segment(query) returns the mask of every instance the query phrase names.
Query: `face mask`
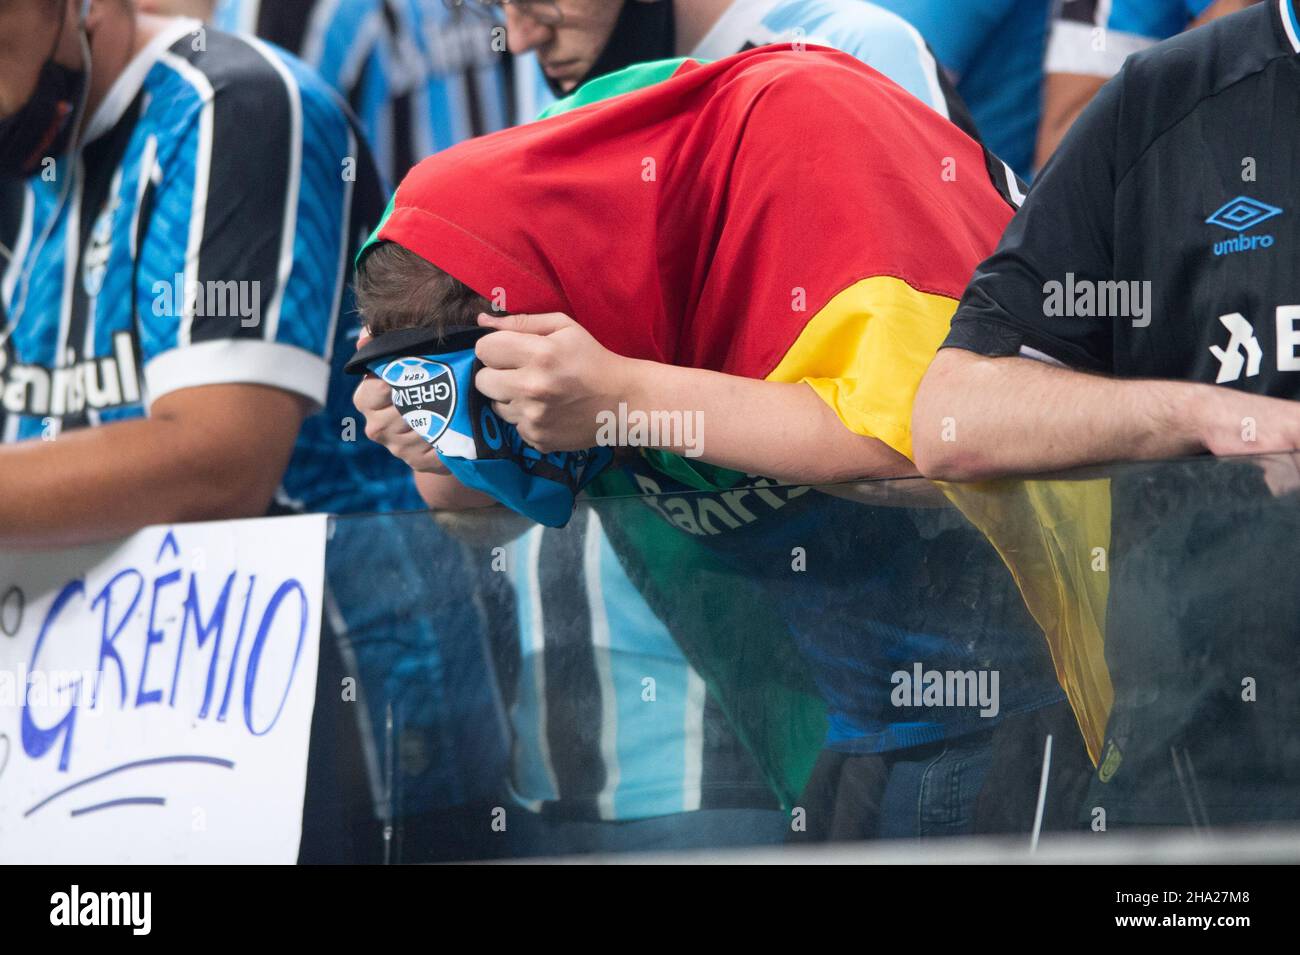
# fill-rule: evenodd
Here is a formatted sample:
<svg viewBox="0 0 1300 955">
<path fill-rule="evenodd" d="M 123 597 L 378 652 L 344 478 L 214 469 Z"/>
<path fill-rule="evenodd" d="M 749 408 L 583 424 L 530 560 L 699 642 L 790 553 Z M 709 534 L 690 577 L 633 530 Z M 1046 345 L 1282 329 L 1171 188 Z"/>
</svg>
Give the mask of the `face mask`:
<svg viewBox="0 0 1300 955">
<path fill-rule="evenodd" d="M 672 0 L 658 0 L 652 3 L 624 0 L 622 10 L 608 41 L 598 58 L 576 86 L 638 63 L 676 57 L 675 38 L 675 25 Z M 555 96 L 562 97 L 568 94 L 548 77 L 546 82 Z"/>
<path fill-rule="evenodd" d="M 77 112 L 82 103 L 86 80 L 86 70 L 67 67 L 54 61 L 52 51 L 41 69 L 34 92 L 19 110 L 0 121 L 0 178 L 26 177 L 36 171 L 44 157 L 61 155 L 67 148 L 76 125 Z M 53 48 L 57 49 L 63 28 L 62 22 Z M 83 20 L 87 5 L 83 5 Z"/>
<path fill-rule="evenodd" d="M 480 328 L 453 328 L 440 337 L 427 328 L 401 330 L 378 336 L 361 348 L 345 367 L 350 374 L 371 372 L 391 387 L 393 402 L 407 424 L 436 450 L 441 461 L 463 485 L 486 493 L 522 515 L 547 526 L 562 527 L 570 520 L 577 494 L 612 462 L 613 449 L 598 447 L 580 451 L 543 454 L 523 441 L 515 427 L 495 414 L 489 401 L 473 386 L 474 374 L 483 367 L 474 354 L 474 342 L 492 330 Z"/>
</svg>

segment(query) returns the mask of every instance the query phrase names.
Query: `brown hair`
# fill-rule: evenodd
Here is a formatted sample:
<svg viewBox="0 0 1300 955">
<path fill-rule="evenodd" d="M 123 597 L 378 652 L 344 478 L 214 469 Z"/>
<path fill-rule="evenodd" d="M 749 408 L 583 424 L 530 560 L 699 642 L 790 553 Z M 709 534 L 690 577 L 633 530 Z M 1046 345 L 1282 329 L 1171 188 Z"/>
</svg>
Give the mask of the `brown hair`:
<svg viewBox="0 0 1300 955">
<path fill-rule="evenodd" d="M 453 326 L 476 326 L 478 313 L 493 311 L 491 303 L 484 297 L 430 262 L 393 242 L 383 242 L 367 253 L 359 266 L 354 287 L 359 313 L 372 336 L 404 328 L 425 327 L 441 330 Z"/>
</svg>

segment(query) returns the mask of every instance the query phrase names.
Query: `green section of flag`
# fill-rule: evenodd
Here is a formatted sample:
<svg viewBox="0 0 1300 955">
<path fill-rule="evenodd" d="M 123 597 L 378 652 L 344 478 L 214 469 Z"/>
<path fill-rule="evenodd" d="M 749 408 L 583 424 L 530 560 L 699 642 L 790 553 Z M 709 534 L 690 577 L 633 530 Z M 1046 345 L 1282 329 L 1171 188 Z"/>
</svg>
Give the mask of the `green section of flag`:
<svg viewBox="0 0 1300 955">
<path fill-rule="evenodd" d="M 827 730 L 827 708 L 788 629 L 760 584 L 689 534 L 670 525 L 642 500 L 628 500 L 626 496 L 643 496 L 625 471 L 611 469 L 598 478 L 599 493 L 622 499 L 594 503 L 605 532 L 631 582 L 669 632 L 707 688 L 785 809 L 795 806 L 822 748 Z"/>
<path fill-rule="evenodd" d="M 396 190 L 388 203 L 388 205 L 379 222 L 368 239 L 358 252 L 354 262 L 354 269 L 359 267 L 361 260 L 368 251 L 379 242 L 379 235 L 390 217 L 394 209 L 396 197 Z"/>
<path fill-rule="evenodd" d="M 707 491 L 728 490 L 740 484 L 746 475 L 742 472 L 690 460 L 680 455 L 655 449 L 642 449 L 642 455 L 653 468 L 696 490 Z"/>
</svg>

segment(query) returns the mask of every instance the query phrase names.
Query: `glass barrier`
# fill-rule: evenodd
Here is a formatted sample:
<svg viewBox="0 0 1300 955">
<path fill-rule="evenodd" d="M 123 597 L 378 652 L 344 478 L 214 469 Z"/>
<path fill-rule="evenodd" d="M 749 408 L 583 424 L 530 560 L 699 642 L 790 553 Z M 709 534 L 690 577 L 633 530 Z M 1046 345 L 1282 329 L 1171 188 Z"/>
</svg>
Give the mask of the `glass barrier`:
<svg viewBox="0 0 1300 955">
<path fill-rule="evenodd" d="M 1063 835 L 1222 830 L 1300 819 L 1300 652 L 1300 470 L 1293 455 L 1123 465 L 1051 478 L 952 487 L 911 480 L 806 489 L 759 481 L 725 490 L 650 493 L 583 501 L 564 529 L 541 528 L 502 510 L 334 518 L 327 548 L 327 619 L 308 779 L 304 861 L 441 861 L 1001 834 L 1044 843 Z M 349 677 L 359 690 L 354 702 L 338 698 Z"/>
</svg>

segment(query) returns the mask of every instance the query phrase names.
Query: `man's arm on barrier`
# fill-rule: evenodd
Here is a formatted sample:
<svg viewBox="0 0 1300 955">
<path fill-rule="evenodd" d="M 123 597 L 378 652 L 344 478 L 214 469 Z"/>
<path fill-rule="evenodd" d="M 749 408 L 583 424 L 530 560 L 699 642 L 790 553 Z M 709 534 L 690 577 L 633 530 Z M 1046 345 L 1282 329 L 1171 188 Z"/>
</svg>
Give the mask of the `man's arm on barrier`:
<svg viewBox="0 0 1300 955">
<path fill-rule="evenodd" d="M 148 418 L 117 422 L 0 448 L 0 546 L 64 546 L 115 539 L 149 524 L 259 516 L 265 514 L 291 455 L 297 432 L 308 408 L 308 401 L 287 391 L 256 385 L 214 385 L 173 391 L 154 402 Z"/>
<path fill-rule="evenodd" d="M 1023 357 L 985 357 L 956 347 L 942 350 L 922 383 L 914 408 L 913 439 L 917 466 L 925 476 L 942 480 L 977 480 L 1061 469 L 1104 461 L 1168 458 L 1210 451 L 1217 454 L 1262 453 L 1300 448 L 1300 407 L 1295 402 L 1250 395 L 1211 385 L 1163 380 L 1123 380 L 1068 370 Z M 1253 419 L 1252 441 L 1243 440 L 1246 419 Z"/>
</svg>

